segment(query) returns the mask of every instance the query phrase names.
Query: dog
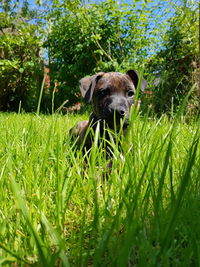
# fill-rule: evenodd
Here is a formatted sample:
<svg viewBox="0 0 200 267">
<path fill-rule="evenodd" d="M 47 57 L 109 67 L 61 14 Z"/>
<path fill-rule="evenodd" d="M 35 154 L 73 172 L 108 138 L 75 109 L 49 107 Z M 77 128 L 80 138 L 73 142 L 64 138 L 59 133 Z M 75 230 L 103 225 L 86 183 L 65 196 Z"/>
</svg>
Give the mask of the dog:
<svg viewBox="0 0 200 267">
<path fill-rule="evenodd" d="M 134 98 L 139 81 L 139 75 L 137 71 L 133 70 L 128 70 L 126 74 L 118 72 L 107 72 L 109 73 L 100 72 L 92 76 L 82 78 L 79 82 L 80 88 L 81 93 L 86 103 L 92 103 L 92 108 L 93 112 L 90 116 L 89 120 L 81 121 L 74 127 L 70 131 L 71 135 L 75 136 L 77 140 L 77 144 L 83 147 L 87 152 L 92 146 L 93 140 L 93 136 L 87 132 L 92 129 L 94 133 L 99 122 L 100 136 L 103 136 L 105 128 L 108 128 L 112 130 L 119 129 L 122 121 L 123 121 L 123 131 L 127 130 L 129 123 L 130 109 L 134 102 Z M 143 92 L 147 84 L 146 80 L 142 78 L 140 82 L 140 88 Z M 108 164 L 111 168 L 112 163 Z"/>
</svg>

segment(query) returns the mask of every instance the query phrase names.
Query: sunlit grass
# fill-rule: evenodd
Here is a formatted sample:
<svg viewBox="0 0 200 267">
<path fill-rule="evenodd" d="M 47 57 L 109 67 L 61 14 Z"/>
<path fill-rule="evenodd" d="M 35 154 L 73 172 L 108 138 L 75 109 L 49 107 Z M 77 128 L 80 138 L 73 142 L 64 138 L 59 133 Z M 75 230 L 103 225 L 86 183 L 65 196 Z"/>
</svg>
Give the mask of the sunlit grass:
<svg viewBox="0 0 200 267">
<path fill-rule="evenodd" d="M 159 266 L 198 266 L 200 262 L 200 211 L 200 181 L 199 121 L 185 124 L 184 119 L 180 117 L 176 120 L 169 120 L 165 115 L 158 120 L 146 117 L 140 117 L 136 112 L 132 117 L 128 134 L 123 138 L 121 151 L 113 144 L 115 153 L 112 170 L 107 180 L 102 178 L 108 161 L 102 148 L 94 145 L 86 163 L 81 153 L 75 149 L 69 139 L 68 131 L 77 122 L 88 116 L 63 116 L 59 115 L 49 116 L 43 116 L 19 114 L 0 114 L 0 248 L 0 263 L 9 266 L 13 263 L 20 265 L 35 264 L 42 266 L 86 266 L 90 265 L 99 266 Z"/>
</svg>

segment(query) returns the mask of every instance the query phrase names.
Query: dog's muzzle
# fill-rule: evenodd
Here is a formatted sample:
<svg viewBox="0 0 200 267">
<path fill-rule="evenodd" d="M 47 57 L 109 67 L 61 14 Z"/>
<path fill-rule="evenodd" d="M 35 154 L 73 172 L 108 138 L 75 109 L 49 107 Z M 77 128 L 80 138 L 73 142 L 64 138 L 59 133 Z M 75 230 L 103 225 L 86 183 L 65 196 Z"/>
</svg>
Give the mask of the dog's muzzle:
<svg viewBox="0 0 200 267">
<path fill-rule="evenodd" d="M 123 123 L 123 128 L 127 128 L 129 123 L 129 110 L 122 106 L 117 106 L 119 107 L 113 108 L 109 107 L 104 115 L 104 120 L 106 121 L 110 128 L 114 128 L 116 125 L 117 127 L 121 126 L 121 123 Z"/>
</svg>

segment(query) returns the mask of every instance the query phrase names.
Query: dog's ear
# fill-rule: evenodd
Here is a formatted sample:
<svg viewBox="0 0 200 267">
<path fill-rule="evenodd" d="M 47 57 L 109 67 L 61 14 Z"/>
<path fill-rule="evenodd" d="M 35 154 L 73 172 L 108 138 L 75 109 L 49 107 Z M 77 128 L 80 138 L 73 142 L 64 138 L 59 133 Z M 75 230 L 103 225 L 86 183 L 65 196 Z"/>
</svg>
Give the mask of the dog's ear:
<svg viewBox="0 0 200 267">
<path fill-rule="evenodd" d="M 101 72 L 91 76 L 82 78 L 79 82 L 80 90 L 83 97 L 86 103 L 89 103 L 91 101 L 94 90 L 95 87 L 98 81 L 103 75 L 105 73 Z"/>
<path fill-rule="evenodd" d="M 135 87 L 136 89 L 139 81 L 139 75 L 137 71 L 133 70 L 128 70 L 127 73 L 133 82 Z M 143 92 L 144 91 L 147 85 L 147 82 L 143 77 L 141 81 L 140 88 Z"/>
</svg>

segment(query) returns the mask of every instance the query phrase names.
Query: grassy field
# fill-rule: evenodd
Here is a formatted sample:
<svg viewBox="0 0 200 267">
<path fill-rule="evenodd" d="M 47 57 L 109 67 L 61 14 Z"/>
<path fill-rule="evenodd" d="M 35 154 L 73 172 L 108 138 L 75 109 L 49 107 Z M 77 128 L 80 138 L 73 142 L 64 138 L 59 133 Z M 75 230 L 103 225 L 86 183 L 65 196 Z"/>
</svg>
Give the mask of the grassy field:
<svg viewBox="0 0 200 267">
<path fill-rule="evenodd" d="M 113 143 L 115 153 L 112 171 L 108 180 L 102 179 L 107 163 L 103 149 L 94 143 L 87 165 L 78 150 L 75 154 L 75 149 L 69 141 L 68 130 L 78 121 L 88 116 L 42 116 L 19 114 L 6 114 L 0 113 L 0 265 L 13 266 L 131 266 L 200 266 L 200 176 L 199 121 L 186 123 L 180 117 L 171 121 L 164 116 L 160 119 L 151 119 L 133 114 L 128 135 L 123 140 L 123 155 Z"/>
</svg>

